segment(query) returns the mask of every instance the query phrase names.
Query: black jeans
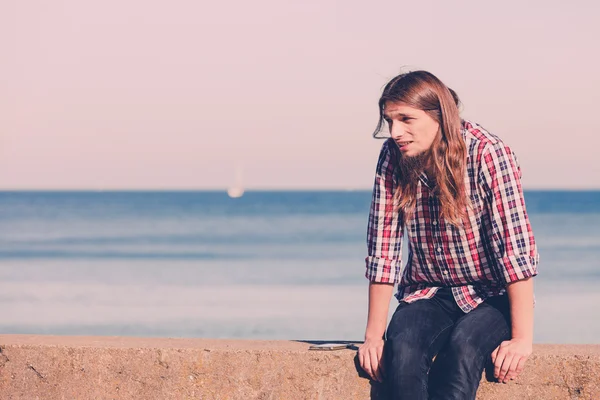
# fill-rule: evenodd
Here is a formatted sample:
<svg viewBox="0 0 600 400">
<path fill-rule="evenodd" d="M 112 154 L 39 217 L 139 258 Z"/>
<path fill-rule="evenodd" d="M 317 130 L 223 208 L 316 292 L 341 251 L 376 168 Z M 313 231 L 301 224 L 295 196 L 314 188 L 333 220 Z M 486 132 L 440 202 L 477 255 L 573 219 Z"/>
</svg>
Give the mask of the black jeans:
<svg viewBox="0 0 600 400">
<path fill-rule="evenodd" d="M 491 353 L 502 341 L 510 339 L 510 319 L 508 299 L 506 295 L 490 298 L 466 315 L 456 304 L 450 288 L 439 289 L 434 298 L 419 300 L 409 304 L 401 302 L 394 313 L 387 330 L 384 349 L 385 379 L 393 399 L 422 400 L 454 399 L 461 400 L 474 399 L 486 364 L 491 358 Z"/>
</svg>

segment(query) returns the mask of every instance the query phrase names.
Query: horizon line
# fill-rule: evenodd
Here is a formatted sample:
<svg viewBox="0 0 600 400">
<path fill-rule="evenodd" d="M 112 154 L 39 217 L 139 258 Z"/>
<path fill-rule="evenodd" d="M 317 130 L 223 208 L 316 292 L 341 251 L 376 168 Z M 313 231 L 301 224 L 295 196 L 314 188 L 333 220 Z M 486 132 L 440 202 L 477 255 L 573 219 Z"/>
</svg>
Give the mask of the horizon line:
<svg viewBox="0 0 600 400">
<path fill-rule="evenodd" d="M 5 192 L 227 192 L 228 188 L 150 188 L 104 188 L 100 189 L 96 188 L 0 188 L 0 193 Z M 373 188 L 339 188 L 333 187 L 329 188 L 317 187 L 296 188 L 292 187 L 258 187 L 254 188 L 245 188 L 244 191 L 246 192 L 371 192 Z M 600 188 L 578 188 L 550 187 L 546 188 L 542 187 L 522 188 L 527 192 L 555 192 L 559 191 L 580 192 L 600 192 Z"/>
</svg>

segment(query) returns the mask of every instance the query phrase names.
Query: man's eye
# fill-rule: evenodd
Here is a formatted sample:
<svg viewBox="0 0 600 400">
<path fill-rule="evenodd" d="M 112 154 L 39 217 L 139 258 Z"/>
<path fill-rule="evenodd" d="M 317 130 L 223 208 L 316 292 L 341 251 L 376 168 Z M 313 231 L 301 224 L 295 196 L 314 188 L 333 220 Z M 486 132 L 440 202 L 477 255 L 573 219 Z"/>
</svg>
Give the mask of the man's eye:
<svg viewBox="0 0 600 400">
<path fill-rule="evenodd" d="M 415 118 L 405 117 L 402 119 L 403 122 L 407 122 L 414 119 Z"/>
</svg>

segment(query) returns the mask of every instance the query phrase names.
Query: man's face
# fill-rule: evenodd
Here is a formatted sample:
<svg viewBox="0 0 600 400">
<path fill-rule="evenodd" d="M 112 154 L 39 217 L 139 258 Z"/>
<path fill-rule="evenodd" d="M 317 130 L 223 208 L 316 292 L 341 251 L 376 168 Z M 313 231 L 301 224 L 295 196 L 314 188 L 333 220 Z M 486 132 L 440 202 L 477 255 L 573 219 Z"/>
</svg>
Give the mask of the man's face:
<svg viewBox="0 0 600 400">
<path fill-rule="evenodd" d="M 401 102 L 385 102 L 384 117 L 388 125 L 391 136 L 402 153 L 402 157 L 414 157 L 425 153 L 431 146 L 435 138 L 439 131 L 439 124 L 424 111 L 422 110 L 410 107 Z"/>
</svg>

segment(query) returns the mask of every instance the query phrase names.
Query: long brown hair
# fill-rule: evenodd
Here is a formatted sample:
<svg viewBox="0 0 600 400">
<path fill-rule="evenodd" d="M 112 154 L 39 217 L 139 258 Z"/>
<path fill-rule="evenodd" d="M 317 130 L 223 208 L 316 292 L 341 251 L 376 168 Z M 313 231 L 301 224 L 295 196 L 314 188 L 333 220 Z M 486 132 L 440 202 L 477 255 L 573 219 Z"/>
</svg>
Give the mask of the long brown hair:
<svg viewBox="0 0 600 400">
<path fill-rule="evenodd" d="M 445 85 L 434 75 L 426 71 L 413 71 L 396 76 L 387 83 L 379 100 L 380 119 L 373 136 L 378 139 L 385 124 L 384 114 L 386 102 L 398 102 L 424 111 L 439 124 L 440 130 L 428 152 L 427 162 L 433 172 L 436 184 L 435 192 L 440 202 L 440 216 L 456 226 L 460 225 L 465 217 L 468 202 L 465 188 L 466 148 L 461 132 L 461 120 L 458 107 L 460 102 L 456 93 Z M 394 194 L 394 202 L 397 209 L 402 210 L 405 218 L 413 212 L 416 201 L 417 189 L 417 182 L 412 171 L 403 171 L 399 164 L 398 186 Z"/>
</svg>

